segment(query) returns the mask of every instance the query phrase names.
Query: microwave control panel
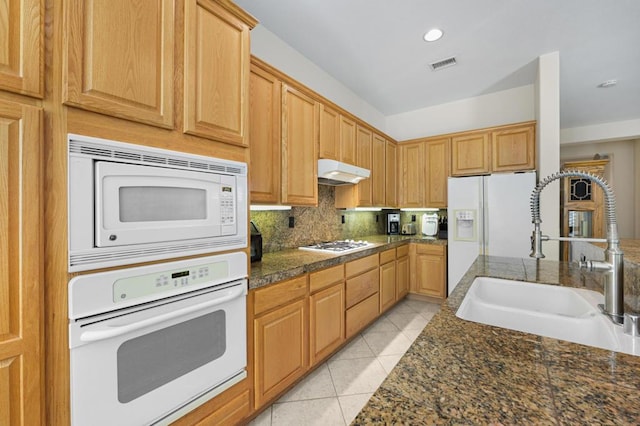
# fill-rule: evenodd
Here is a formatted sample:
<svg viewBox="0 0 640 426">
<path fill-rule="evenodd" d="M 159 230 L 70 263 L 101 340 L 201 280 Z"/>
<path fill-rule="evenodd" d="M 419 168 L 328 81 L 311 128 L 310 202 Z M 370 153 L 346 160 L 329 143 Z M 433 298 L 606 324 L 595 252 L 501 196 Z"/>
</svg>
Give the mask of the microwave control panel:
<svg viewBox="0 0 640 426">
<path fill-rule="evenodd" d="M 235 223 L 235 204 L 234 206 L 235 198 L 233 192 L 233 188 L 230 186 L 221 185 L 220 201 L 220 205 L 221 225 L 230 225 Z"/>
<path fill-rule="evenodd" d="M 218 281 L 227 277 L 229 273 L 228 262 L 222 261 L 223 262 L 208 263 L 199 265 L 195 265 L 188 268 L 170 270 L 119 279 L 113 283 L 113 302 L 116 303 L 158 294 L 174 292 L 175 289 L 180 288 L 190 287 L 194 288 L 212 281 Z"/>
</svg>

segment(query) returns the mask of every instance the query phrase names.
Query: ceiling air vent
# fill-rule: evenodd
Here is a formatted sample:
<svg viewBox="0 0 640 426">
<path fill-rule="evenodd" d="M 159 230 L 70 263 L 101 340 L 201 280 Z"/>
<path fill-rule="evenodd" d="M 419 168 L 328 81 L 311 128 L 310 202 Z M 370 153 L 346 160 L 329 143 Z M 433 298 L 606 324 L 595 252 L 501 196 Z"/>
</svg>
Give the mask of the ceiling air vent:
<svg viewBox="0 0 640 426">
<path fill-rule="evenodd" d="M 435 71 L 458 64 L 454 56 L 447 58 L 430 64 L 430 68 L 431 67 L 433 71 Z"/>
</svg>

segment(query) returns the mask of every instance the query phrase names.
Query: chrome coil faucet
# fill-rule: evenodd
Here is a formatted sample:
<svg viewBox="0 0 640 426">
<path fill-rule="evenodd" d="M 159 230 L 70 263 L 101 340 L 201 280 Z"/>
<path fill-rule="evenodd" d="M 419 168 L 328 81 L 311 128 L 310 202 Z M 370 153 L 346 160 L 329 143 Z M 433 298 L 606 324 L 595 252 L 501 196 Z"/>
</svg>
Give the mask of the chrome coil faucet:
<svg viewBox="0 0 640 426">
<path fill-rule="evenodd" d="M 613 322 L 619 324 L 623 324 L 624 312 L 623 285 L 624 280 L 623 265 L 623 252 L 620 250 L 615 208 L 615 196 L 612 189 L 604 179 L 591 173 L 575 170 L 568 170 L 555 173 L 541 180 L 533 191 L 530 204 L 534 229 L 532 236 L 532 251 L 530 256 L 536 258 L 544 258 L 542 251 L 542 241 L 551 240 L 550 236 L 542 235 L 540 226 L 541 222 L 540 215 L 540 192 L 550 183 L 561 178 L 576 177 L 587 179 L 601 187 L 604 193 L 605 201 L 607 229 L 606 241 L 607 246 L 604 252 L 605 261 L 591 261 L 583 260 L 579 262 L 580 268 L 592 271 L 602 271 L 604 275 L 604 305 L 600 305 L 601 311 L 610 317 Z M 565 241 L 589 241 L 589 239 L 577 238 L 558 238 Z"/>
</svg>

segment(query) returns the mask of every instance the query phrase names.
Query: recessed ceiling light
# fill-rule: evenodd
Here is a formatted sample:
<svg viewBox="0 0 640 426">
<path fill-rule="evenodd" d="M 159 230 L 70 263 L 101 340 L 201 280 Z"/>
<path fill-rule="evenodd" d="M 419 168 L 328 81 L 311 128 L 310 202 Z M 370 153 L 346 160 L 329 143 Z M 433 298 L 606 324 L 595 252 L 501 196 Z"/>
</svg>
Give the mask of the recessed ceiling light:
<svg viewBox="0 0 640 426">
<path fill-rule="evenodd" d="M 424 40 L 428 42 L 432 42 L 437 40 L 441 38 L 443 34 L 443 31 L 437 28 L 435 28 L 430 30 L 424 34 Z"/>
<path fill-rule="evenodd" d="M 615 79 L 611 79 L 603 82 L 596 87 L 601 88 L 606 88 L 614 86 L 617 84 L 617 80 Z"/>
</svg>

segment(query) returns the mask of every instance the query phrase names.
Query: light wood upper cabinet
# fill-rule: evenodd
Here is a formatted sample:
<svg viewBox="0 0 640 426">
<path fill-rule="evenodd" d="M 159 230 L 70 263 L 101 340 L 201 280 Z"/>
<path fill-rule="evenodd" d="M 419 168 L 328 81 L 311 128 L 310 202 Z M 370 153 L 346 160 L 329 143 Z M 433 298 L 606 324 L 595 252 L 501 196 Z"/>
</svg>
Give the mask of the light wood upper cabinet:
<svg viewBox="0 0 640 426">
<path fill-rule="evenodd" d="M 491 132 L 492 171 L 497 172 L 531 170 L 535 169 L 535 125 L 529 124 Z"/>
<path fill-rule="evenodd" d="M 328 159 L 339 160 L 340 156 L 340 114 L 335 110 L 321 103 L 320 108 L 320 119 L 319 152 L 319 158 Z"/>
<path fill-rule="evenodd" d="M 43 335 L 41 319 L 43 298 L 43 260 L 42 187 L 42 115 L 40 109 L 0 100 L 0 235 L 0 356 L 0 425 L 38 425 L 47 423 L 41 417 L 44 400 L 44 354 L 41 346 Z"/>
<path fill-rule="evenodd" d="M 386 140 L 385 171 L 385 196 L 384 207 L 394 207 L 398 206 L 398 166 L 397 144 L 394 142 Z"/>
<path fill-rule="evenodd" d="M 387 145 L 386 144 L 386 140 L 381 136 L 375 133 L 374 132 L 372 140 L 372 164 L 370 181 L 371 179 L 371 202 L 373 206 L 384 206 L 386 198 L 385 195 L 386 184 L 385 180 L 386 166 L 385 162 Z"/>
<path fill-rule="evenodd" d="M 402 207 L 412 208 L 413 207 L 424 207 L 425 169 L 424 142 L 411 142 L 413 143 L 400 144 L 401 184 L 401 198 L 400 203 Z"/>
<path fill-rule="evenodd" d="M 430 207 L 447 208 L 447 180 L 449 175 L 450 153 L 450 138 L 444 138 L 442 139 L 428 140 L 425 142 L 426 164 L 425 206 Z"/>
<path fill-rule="evenodd" d="M 356 165 L 371 171 L 372 169 L 372 157 L 373 135 L 370 129 L 357 125 L 356 142 L 356 159 L 357 157 Z M 358 199 L 357 206 L 372 206 L 372 176 L 368 179 L 364 179 L 357 184 Z"/>
<path fill-rule="evenodd" d="M 281 133 L 280 129 L 281 121 L 281 83 L 276 77 L 259 67 L 252 64 L 250 82 L 250 128 L 249 133 L 251 149 L 250 168 L 250 198 L 252 203 L 263 203 L 276 204 L 280 203 L 281 183 Z"/>
<path fill-rule="evenodd" d="M 249 35 L 250 26 L 237 15 L 212 0 L 185 0 L 184 49 L 185 60 L 184 75 L 184 132 L 207 138 L 240 145 L 248 145 L 247 130 L 250 53 Z"/>
<path fill-rule="evenodd" d="M 458 135 L 451 138 L 452 161 L 451 168 L 451 176 L 458 176 L 488 174 L 491 172 L 491 149 L 489 133 L 483 132 Z"/>
<path fill-rule="evenodd" d="M 345 116 L 341 115 L 340 118 L 340 161 L 355 165 L 357 161 L 356 158 L 356 122 Z"/>
<path fill-rule="evenodd" d="M 174 0 L 113 0 L 109 1 L 79 0 L 65 2 L 65 48 L 63 56 L 64 100 L 65 104 L 109 115 L 167 128 L 173 128 L 174 64 Z"/>
<path fill-rule="evenodd" d="M 39 0 L 6 0 L 0 4 L 0 89 L 31 96 L 42 98 L 44 94 L 44 3 Z"/>
<path fill-rule="evenodd" d="M 283 84 L 282 92 L 282 203 L 292 205 L 317 205 L 317 159 L 318 117 L 318 104 L 313 98 L 290 86 Z"/>
</svg>

